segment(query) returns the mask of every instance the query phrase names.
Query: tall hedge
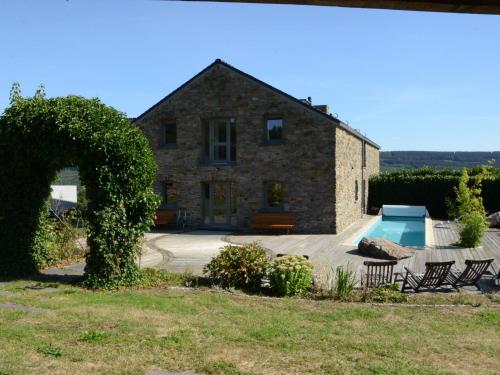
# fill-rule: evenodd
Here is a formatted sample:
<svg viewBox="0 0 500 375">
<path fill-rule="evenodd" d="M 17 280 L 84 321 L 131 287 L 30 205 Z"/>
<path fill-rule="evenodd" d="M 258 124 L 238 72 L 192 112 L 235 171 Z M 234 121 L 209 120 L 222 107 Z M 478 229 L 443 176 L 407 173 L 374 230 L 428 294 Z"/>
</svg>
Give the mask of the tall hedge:
<svg viewBox="0 0 500 375">
<path fill-rule="evenodd" d="M 86 260 L 85 281 L 90 288 L 112 288 L 134 283 L 139 275 L 135 262 L 141 238 L 152 222 L 152 216 L 158 204 L 158 198 L 151 189 L 155 176 L 156 166 L 149 146 L 141 131 L 129 122 L 125 115 L 95 99 L 91 100 L 76 96 L 47 99 L 40 92 L 32 98 L 23 98 L 16 91 L 11 104 L 0 118 L 0 219 L 0 276 L 14 276 L 23 275 L 36 271 L 32 253 L 39 231 L 39 225 L 46 202 L 50 195 L 50 186 L 60 168 L 77 166 L 86 189 L 89 217 L 89 229 L 88 243 L 90 250 Z"/>
<path fill-rule="evenodd" d="M 441 218 L 448 218 L 446 201 L 447 198 L 454 199 L 455 195 L 453 188 L 458 185 L 461 170 L 442 169 L 442 170 L 424 167 L 417 169 L 405 169 L 392 172 L 384 172 L 371 178 L 369 182 L 369 207 L 375 207 L 380 208 L 384 204 L 425 205 L 432 217 Z M 500 169 L 491 167 L 492 178 L 483 182 L 483 201 L 486 211 L 490 213 L 500 211 Z M 471 179 L 475 178 L 478 168 L 469 169 Z"/>
</svg>

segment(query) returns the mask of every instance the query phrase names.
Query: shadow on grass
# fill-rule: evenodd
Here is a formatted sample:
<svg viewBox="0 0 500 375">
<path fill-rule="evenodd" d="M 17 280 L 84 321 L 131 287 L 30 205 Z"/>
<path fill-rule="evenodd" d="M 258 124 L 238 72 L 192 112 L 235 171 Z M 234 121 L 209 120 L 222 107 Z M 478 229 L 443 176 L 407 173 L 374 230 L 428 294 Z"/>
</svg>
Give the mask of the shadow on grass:
<svg viewBox="0 0 500 375">
<path fill-rule="evenodd" d="M 36 272 L 38 273 L 28 274 L 23 276 L 11 277 L 0 277 L 0 282 L 7 282 L 22 281 L 40 283 L 40 282 L 47 283 L 61 284 L 72 285 L 76 285 L 80 284 L 83 280 L 83 276 L 79 275 L 57 274 Z"/>
</svg>

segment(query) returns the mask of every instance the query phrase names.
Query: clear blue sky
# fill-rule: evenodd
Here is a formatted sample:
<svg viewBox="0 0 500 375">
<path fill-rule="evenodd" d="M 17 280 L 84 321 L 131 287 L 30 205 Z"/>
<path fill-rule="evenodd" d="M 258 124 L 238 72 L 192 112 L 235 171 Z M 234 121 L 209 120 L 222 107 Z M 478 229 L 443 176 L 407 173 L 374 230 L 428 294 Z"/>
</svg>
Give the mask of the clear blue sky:
<svg viewBox="0 0 500 375">
<path fill-rule="evenodd" d="M 23 94 L 32 95 L 39 83 L 44 83 L 48 96 L 75 94 L 98 98 L 131 116 L 137 116 L 217 58 L 221 59 L 298 98 L 312 96 L 314 104 L 329 104 L 333 111 L 381 145 L 384 150 L 478 150 L 491 151 L 500 149 L 500 16 L 466 15 L 350 9 L 320 7 L 123 0 L 32 0 L 0 1 L 0 113 L 7 106 L 10 87 L 14 81 L 20 82 Z"/>
</svg>

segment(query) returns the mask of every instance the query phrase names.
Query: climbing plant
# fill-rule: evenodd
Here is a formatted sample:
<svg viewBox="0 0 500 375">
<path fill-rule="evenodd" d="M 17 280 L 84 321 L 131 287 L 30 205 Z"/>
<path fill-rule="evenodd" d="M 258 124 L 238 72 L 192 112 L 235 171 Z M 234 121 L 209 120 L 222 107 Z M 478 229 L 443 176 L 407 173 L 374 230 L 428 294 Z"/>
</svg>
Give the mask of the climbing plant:
<svg viewBox="0 0 500 375">
<path fill-rule="evenodd" d="M 77 96 L 46 98 L 42 87 L 32 98 L 22 98 L 18 85 L 14 85 L 11 94 L 11 104 L 0 117 L 0 276 L 18 276 L 36 272 L 33 252 L 43 234 L 40 224 L 44 217 L 45 203 L 50 195 L 50 186 L 60 168 L 78 166 L 82 181 L 87 188 L 89 232 L 87 241 L 89 250 L 86 261 L 84 280 L 87 286 L 93 288 L 112 288 L 133 284 L 140 276 L 135 262 L 142 236 L 152 223 L 152 216 L 160 201 L 151 188 L 154 181 L 156 166 L 149 146 L 141 131 L 129 121 L 125 115 L 95 99 L 87 99 Z"/>
</svg>

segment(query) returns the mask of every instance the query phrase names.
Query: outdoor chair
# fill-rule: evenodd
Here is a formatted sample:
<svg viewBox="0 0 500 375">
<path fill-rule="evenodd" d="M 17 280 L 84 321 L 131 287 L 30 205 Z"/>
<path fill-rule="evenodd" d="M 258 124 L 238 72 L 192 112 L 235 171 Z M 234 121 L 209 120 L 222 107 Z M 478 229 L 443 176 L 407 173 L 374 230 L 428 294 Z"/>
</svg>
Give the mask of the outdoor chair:
<svg viewBox="0 0 500 375">
<path fill-rule="evenodd" d="M 393 267 L 397 264 L 397 261 L 393 260 L 391 261 L 384 261 L 380 262 L 372 261 L 365 261 L 364 264 L 367 268 L 366 267 L 366 271 L 361 280 L 363 288 L 374 288 L 386 284 L 392 284 L 394 281 Z"/>
<path fill-rule="evenodd" d="M 495 286 L 499 286 L 500 282 L 500 269 L 496 270 L 493 263 L 492 262 L 490 266 L 492 271 L 489 271 L 489 273 L 491 281 L 491 285 L 495 287 Z"/>
<path fill-rule="evenodd" d="M 406 267 L 404 267 L 406 271 L 405 277 L 404 275 L 401 292 L 410 289 L 415 292 L 428 291 L 433 291 L 440 287 L 445 283 L 452 266 L 456 261 L 449 261 L 447 262 L 426 262 L 425 265 L 426 269 L 424 274 L 416 274 Z"/>
<path fill-rule="evenodd" d="M 467 286 L 476 286 L 477 289 L 480 289 L 479 282 L 481 278 L 485 275 L 488 269 L 492 263 L 494 259 L 478 260 L 469 260 L 465 260 L 465 268 L 461 273 L 451 270 L 448 274 L 446 283 L 450 285 L 458 291 L 460 287 Z"/>
</svg>

